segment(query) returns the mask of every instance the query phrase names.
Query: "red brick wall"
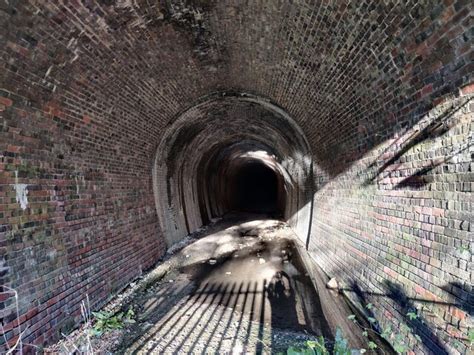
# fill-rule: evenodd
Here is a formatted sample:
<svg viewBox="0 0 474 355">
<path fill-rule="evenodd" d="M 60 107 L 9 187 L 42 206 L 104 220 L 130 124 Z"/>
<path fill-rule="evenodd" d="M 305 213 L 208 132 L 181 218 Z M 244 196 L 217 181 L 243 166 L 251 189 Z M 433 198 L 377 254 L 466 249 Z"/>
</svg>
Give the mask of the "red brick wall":
<svg viewBox="0 0 474 355">
<path fill-rule="evenodd" d="M 150 174 L 151 162 L 141 148 L 131 143 L 127 146 L 116 138 L 112 141 L 107 135 L 114 135 L 100 128 L 106 118 L 118 120 L 121 115 L 110 115 L 99 110 L 91 114 L 88 104 L 61 102 L 35 107 L 25 98 L 8 91 L 3 91 L 5 105 L 3 109 L 4 121 L 1 132 L 1 210 L 0 215 L 1 233 L 0 237 L 3 265 L 2 283 L 18 290 L 20 299 L 21 321 L 29 321 L 30 327 L 26 333 L 26 340 L 37 338 L 44 340 L 57 336 L 62 322 L 72 315 L 77 315 L 79 302 L 88 294 L 95 306 L 101 304 L 113 293 L 154 263 L 163 254 L 164 244 L 156 223 Z M 14 315 L 11 300 L 1 312 L 6 329 L 13 326 Z M 24 210 L 16 200 L 16 187 L 20 184 L 27 184 L 27 204 Z M 84 118 L 86 112 L 91 116 L 90 122 Z"/>
<path fill-rule="evenodd" d="M 158 143 L 173 120 L 202 97 L 218 91 L 252 92 L 281 106 L 301 127 L 311 147 L 315 181 L 308 180 L 305 189 L 316 189 L 310 247 L 314 256 L 329 274 L 336 275 L 380 307 L 376 316 L 384 323 L 392 317 L 394 326 L 408 323 L 404 314 L 416 297 L 427 300 L 423 315 L 430 325 L 412 324 L 423 341 L 412 340 L 414 347 L 439 349 L 438 342 L 465 336 L 472 325 L 472 255 L 472 149 L 465 146 L 472 141 L 472 103 L 464 103 L 472 91 L 472 33 L 469 22 L 469 0 L 383 2 L 379 1 L 337 2 L 270 1 L 266 2 L 171 2 L 67 1 L 6 1 L 0 4 L 1 39 L 0 202 L 0 282 L 19 291 L 21 320 L 27 342 L 54 341 L 77 312 L 80 301 L 89 293 L 95 307 L 164 255 L 164 243 L 156 214 L 151 172 Z M 17 335 L 11 328 L 15 317 L 12 298 L 0 302 L 0 317 L 10 340 Z M 394 295 L 401 290 L 408 300 L 400 305 Z"/>
<path fill-rule="evenodd" d="M 398 131 L 393 137 L 366 154 L 347 170 L 331 179 L 316 168 L 320 181 L 315 197 L 315 207 L 310 252 L 328 274 L 342 282 L 350 298 L 364 306 L 370 303 L 377 305 L 370 316 L 375 317 L 383 330 L 390 326 L 409 339 L 403 342 L 416 352 L 422 352 L 429 348 L 436 353 L 466 351 L 467 335 L 472 326 L 472 252 L 474 185 L 472 150 L 474 107 L 472 97 L 461 96 L 438 106 L 427 114 L 412 128 Z M 420 317 L 412 322 L 406 313 L 416 311 Z M 444 125 L 438 126 L 440 120 Z"/>
</svg>

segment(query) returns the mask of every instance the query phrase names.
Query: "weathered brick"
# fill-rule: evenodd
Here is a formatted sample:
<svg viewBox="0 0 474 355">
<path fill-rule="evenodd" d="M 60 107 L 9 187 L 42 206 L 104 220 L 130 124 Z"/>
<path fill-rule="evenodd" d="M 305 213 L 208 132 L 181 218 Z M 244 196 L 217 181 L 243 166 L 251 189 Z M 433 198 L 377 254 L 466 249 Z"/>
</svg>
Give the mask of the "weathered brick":
<svg viewBox="0 0 474 355">
<path fill-rule="evenodd" d="M 187 121 L 201 127 L 180 131 L 182 146 L 195 147 L 185 152 L 187 167 L 213 157 L 203 152 L 210 146 L 226 145 L 229 135 L 237 140 L 252 139 L 271 147 L 296 183 L 285 206 L 287 218 L 304 238 L 312 215 L 309 250 L 326 272 L 349 284 L 356 281 L 364 292 L 384 292 L 388 280 L 409 294 L 417 290 L 427 304 L 452 302 L 467 304 L 464 285 L 472 283 L 472 273 L 464 253 L 473 225 L 472 153 L 469 148 L 473 127 L 472 49 L 468 27 L 470 8 L 469 1 L 408 1 L 388 2 L 366 0 L 339 4 L 271 1 L 262 6 L 261 2 L 210 2 L 205 7 L 199 2 L 155 3 L 137 2 L 9 2 L 2 6 L 2 90 L 0 96 L 0 244 L 1 282 L 19 289 L 21 321 L 29 327 L 24 336 L 36 343 L 55 340 L 60 323 L 73 315 L 79 316 L 79 304 L 87 292 L 97 308 L 111 295 L 154 264 L 163 255 L 170 232 L 161 228 L 153 190 L 158 191 L 157 201 L 182 199 L 162 175 L 158 186 L 151 173 L 159 145 L 173 124 L 188 113 Z M 184 185 L 185 206 L 167 205 L 168 216 L 187 214 L 187 222 L 178 228 L 178 238 L 206 221 L 193 206 L 203 201 L 192 188 L 197 168 L 186 171 Z M 383 319 L 395 326 L 406 322 L 406 311 L 395 297 L 370 301 L 383 307 Z M 448 322 L 469 319 L 455 309 L 440 327 L 439 336 L 465 335 L 466 329 Z M 6 300 L 7 339 L 13 339 L 13 303 Z M 294 120 L 283 121 L 277 114 L 262 109 L 262 102 L 272 102 Z M 207 128 L 209 135 L 194 146 L 192 134 Z M 433 306 L 433 318 L 443 318 L 447 306 Z M 248 93 L 256 94 L 254 102 L 241 104 Z M 181 165 L 181 154 L 167 163 Z M 158 8 L 168 16 L 156 17 Z M 26 206 L 19 201 L 25 192 Z"/>
</svg>

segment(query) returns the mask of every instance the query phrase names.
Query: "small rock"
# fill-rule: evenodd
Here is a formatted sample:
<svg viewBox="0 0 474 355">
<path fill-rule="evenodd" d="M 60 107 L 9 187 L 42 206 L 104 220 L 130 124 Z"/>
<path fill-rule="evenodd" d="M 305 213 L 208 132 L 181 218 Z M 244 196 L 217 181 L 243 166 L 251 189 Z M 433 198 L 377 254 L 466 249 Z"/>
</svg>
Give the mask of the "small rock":
<svg viewBox="0 0 474 355">
<path fill-rule="evenodd" d="M 229 272 L 224 273 L 227 275 L 231 275 L 233 273 Z"/>
<path fill-rule="evenodd" d="M 259 262 L 260 264 L 264 264 L 266 262 L 264 258 L 259 258 Z"/>
<path fill-rule="evenodd" d="M 212 265 L 216 264 L 217 260 L 216 262 L 216 259 L 209 259 L 209 261 L 208 261 L 210 265 Z"/>
<path fill-rule="evenodd" d="M 335 278 L 331 278 L 326 285 L 327 288 L 330 289 L 337 290 L 339 287 L 337 280 Z"/>
</svg>

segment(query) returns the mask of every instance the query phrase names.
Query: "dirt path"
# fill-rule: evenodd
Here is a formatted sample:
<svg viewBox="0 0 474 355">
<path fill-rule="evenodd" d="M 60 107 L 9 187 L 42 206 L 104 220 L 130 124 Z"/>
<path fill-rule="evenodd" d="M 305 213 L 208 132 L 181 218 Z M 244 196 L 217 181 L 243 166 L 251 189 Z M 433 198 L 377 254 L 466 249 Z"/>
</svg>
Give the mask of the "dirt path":
<svg viewBox="0 0 474 355">
<path fill-rule="evenodd" d="M 367 342 L 359 328 L 347 319 L 351 311 L 343 296 L 326 289 L 323 275 L 315 265 L 309 265 L 307 254 L 298 252 L 296 237 L 286 223 L 259 215 L 230 215 L 206 227 L 172 248 L 171 253 L 154 269 L 115 298 L 104 310 L 114 313 L 133 309 L 135 323 L 91 340 L 84 326 L 56 345 L 51 351 L 68 353 L 68 348 L 84 349 L 85 340 L 93 345 L 94 353 L 142 354 L 157 353 L 285 353 L 289 346 L 299 346 L 322 335 L 331 344 L 334 340 L 336 328 L 341 328 L 352 349 L 364 348 Z M 313 271 L 309 277 L 305 264 Z M 319 291 L 314 288 L 315 283 Z"/>
<path fill-rule="evenodd" d="M 238 353 L 273 352 L 279 349 L 284 350 L 290 345 L 299 343 L 316 335 L 329 335 L 320 309 L 317 295 L 313 289 L 310 280 L 295 257 L 292 231 L 282 222 L 269 219 L 258 219 L 230 225 L 229 220 L 218 223 L 203 237 L 179 251 L 180 264 L 178 268 L 169 272 L 166 277 L 133 302 L 137 308 L 138 321 L 120 345 L 120 353 L 174 353 L 178 352 L 211 353 Z M 311 304 L 302 299 L 300 295 L 310 296 Z"/>
</svg>

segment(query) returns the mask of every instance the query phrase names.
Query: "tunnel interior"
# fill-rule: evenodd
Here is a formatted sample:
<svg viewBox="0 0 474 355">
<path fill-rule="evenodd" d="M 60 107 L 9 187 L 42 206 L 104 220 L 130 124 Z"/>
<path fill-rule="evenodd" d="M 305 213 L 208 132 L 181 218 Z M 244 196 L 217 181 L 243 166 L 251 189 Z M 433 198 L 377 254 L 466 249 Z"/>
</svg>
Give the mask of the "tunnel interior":
<svg viewBox="0 0 474 355">
<path fill-rule="evenodd" d="M 280 212 L 281 215 L 283 211 L 278 211 L 278 196 L 279 192 L 278 185 L 278 180 L 274 171 L 260 162 L 256 161 L 242 165 L 229 182 L 229 205 L 232 210 L 247 212 L 262 213 L 269 213 L 274 214 Z"/>
<path fill-rule="evenodd" d="M 472 309 L 474 197 L 474 55 L 471 0 L 259 1 L 175 0 L 109 0 L 57 1 L 0 1 L 1 43 L 0 128 L 0 321 L 6 340 L 0 335 L 0 346 L 21 339 L 39 345 L 62 334 L 69 324 L 81 322 L 81 304 L 88 295 L 93 311 L 101 308 L 111 297 L 163 259 L 170 247 L 234 209 L 246 209 L 253 198 L 278 214 L 292 228 L 318 266 L 347 289 L 353 288 L 350 299 L 364 309 L 368 301 L 376 307 L 369 312 L 383 327 L 412 327 L 422 340 L 401 333 L 408 343 L 418 344 L 413 353 L 446 353 L 432 342 L 437 336 L 446 345 L 455 338 L 467 352 L 465 341 L 474 328 Z M 253 194 L 257 180 L 274 193 L 275 176 L 277 194 Z M 415 307 L 420 310 L 418 321 L 406 317 Z M 249 164 L 266 168 L 244 169 Z M 1 294 L 8 287 L 17 293 Z"/>
<path fill-rule="evenodd" d="M 312 184 L 307 184 L 311 174 L 311 160 L 308 143 L 303 133 L 290 117 L 278 107 L 251 94 L 223 94 L 212 95 L 202 102 L 182 113 L 168 129 L 158 149 L 153 173 L 156 206 L 165 237 L 170 245 L 214 219 L 233 211 L 260 213 L 266 213 L 288 222 L 303 238 L 308 231 Z M 256 124 L 247 125 L 250 119 Z"/>
</svg>

